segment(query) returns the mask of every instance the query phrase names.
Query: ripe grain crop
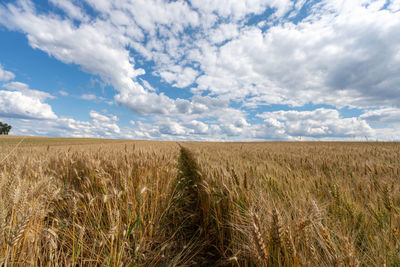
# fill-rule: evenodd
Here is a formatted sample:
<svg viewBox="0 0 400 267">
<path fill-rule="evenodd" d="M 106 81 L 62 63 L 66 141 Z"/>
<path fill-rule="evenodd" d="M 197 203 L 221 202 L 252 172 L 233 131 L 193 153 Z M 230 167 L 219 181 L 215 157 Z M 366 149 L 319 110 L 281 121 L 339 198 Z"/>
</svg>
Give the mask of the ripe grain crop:
<svg viewBox="0 0 400 267">
<path fill-rule="evenodd" d="M 215 183 L 214 188 L 225 189 L 224 193 L 232 205 L 231 228 L 232 243 L 229 247 L 231 254 L 236 256 L 240 264 L 245 266 L 252 263 L 273 266 L 359 266 L 400 266 L 400 213 L 400 143 L 395 143 L 289 142 L 287 143 L 187 143 L 186 146 L 192 151 L 199 162 L 200 169 L 208 180 Z M 258 219 L 254 220 L 254 213 Z"/>
<path fill-rule="evenodd" d="M 29 138 L 16 148 L 20 138 L 7 137 L 0 142 L 0 178 L 0 265 L 9 266 L 31 265 L 70 266 L 258 266 L 400 266 L 400 143 L 304 143 L 215 143 L 131 141 L 115 140 Z"/>
<path fill-rule="evenodd" d="M 56 146 L 49 147 L 43 144 L 36 146 L 27 145 L 10 155 L 0 166 L 0 191 L 1 225 L 0 262 L 5 265 L 46 265 L 50 262 L 59 265 L 99 265 L 103 264 L 121 266 L 145 262 L 153 257 L 154 245 L 163 241 L 161 236 L 154 237 L 164 209 L 168 202 L 168 195 L 171 190 L 172 183 L 177 175 L 176 167 L 179 150 L 175 143 L 128 142 L 124 144 L 116 143 L 111 144 Z M 0 153 L 0 157 L 4 156 L 10 148 L 6 148 Z"/>
</svg>

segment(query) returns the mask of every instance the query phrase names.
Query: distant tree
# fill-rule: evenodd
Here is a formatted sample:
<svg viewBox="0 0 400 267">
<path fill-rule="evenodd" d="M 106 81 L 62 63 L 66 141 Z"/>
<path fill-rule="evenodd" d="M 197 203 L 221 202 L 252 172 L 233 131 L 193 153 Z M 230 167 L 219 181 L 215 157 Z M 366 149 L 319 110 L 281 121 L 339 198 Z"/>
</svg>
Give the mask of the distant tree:
<svg viewBox="0 0 400 267">
<path fill-rule="evenodd" d="M 12 126 L 7 124 L 8 123 L 4 123 L 0 122 L 0 133 L 1 135 L 5 134 L 3 135 L 8 135 L 9 132 L 12 128 Z"/>
<path fill-rule="evenodd" d="M 8 136 L 8 134 L 12 127 L 11 125 L 7 125 L 6 128 L 6 133 Z"/>
</svg>

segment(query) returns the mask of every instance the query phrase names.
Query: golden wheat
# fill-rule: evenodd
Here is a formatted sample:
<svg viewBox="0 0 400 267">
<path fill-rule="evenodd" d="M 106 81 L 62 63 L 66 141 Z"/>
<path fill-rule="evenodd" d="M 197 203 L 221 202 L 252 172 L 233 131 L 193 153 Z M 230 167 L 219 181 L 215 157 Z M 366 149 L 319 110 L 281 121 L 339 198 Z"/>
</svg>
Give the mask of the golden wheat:
<svg viewBox="0 0 400 267">
<path fill-rule="evenodd" d="M 400 175 L 400 144 L 393 143 L 190 143 L 105 140 L 42 139 L 28 138 L 17 147 L 20 140 L 15 138 L 13 142 L 0 145 L 0 264 L 6 265 L 113 266 L 235 265 L 244 266 L 260 265 L 273 266 L 360 266 L 400 266 L 400 185 L 397 180 Z"/>
</svg>

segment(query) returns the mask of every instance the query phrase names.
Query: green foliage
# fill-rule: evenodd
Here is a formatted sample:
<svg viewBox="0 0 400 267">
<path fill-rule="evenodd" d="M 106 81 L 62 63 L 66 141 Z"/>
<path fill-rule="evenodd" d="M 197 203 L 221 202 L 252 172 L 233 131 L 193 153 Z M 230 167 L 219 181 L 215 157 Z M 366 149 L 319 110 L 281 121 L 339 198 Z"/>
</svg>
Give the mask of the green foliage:
<svg viewBox="0 0 400 267">
<path fill-rule="evenodd" d="M 4 123 L 0 122 L 0 135 L 8 135 L 9 131 L 11 130 L 12 126 L 7 124 L 8 123 Z"/>
</svg>

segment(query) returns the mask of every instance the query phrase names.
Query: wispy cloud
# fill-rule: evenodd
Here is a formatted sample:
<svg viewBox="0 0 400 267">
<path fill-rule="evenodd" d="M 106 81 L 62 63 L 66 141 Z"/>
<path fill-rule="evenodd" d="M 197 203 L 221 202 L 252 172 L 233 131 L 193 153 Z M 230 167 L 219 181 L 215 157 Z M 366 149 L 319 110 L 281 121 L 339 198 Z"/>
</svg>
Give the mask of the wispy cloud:
<svg viewBox="0 0 400 267">
<path fill-rule="evenodd" d="M 5 82 L 13 79 L 15 76 L 12 72 L 4 70 L 1 64 L 0 67 L 0 82 Z"/>
<path fill-rule="evenodd" d="M 62 96 L 68 96 L 69 94 L 69 93 L 63 90 L 59 90 L 58 93 Z"/>
<path fill-rule="evenodd" d="M 93 100 L 97 99 L 97 96 L 93 94 L 83 94 L 79 97 L 82 99 L 87 100 Z"/>
</svg>

